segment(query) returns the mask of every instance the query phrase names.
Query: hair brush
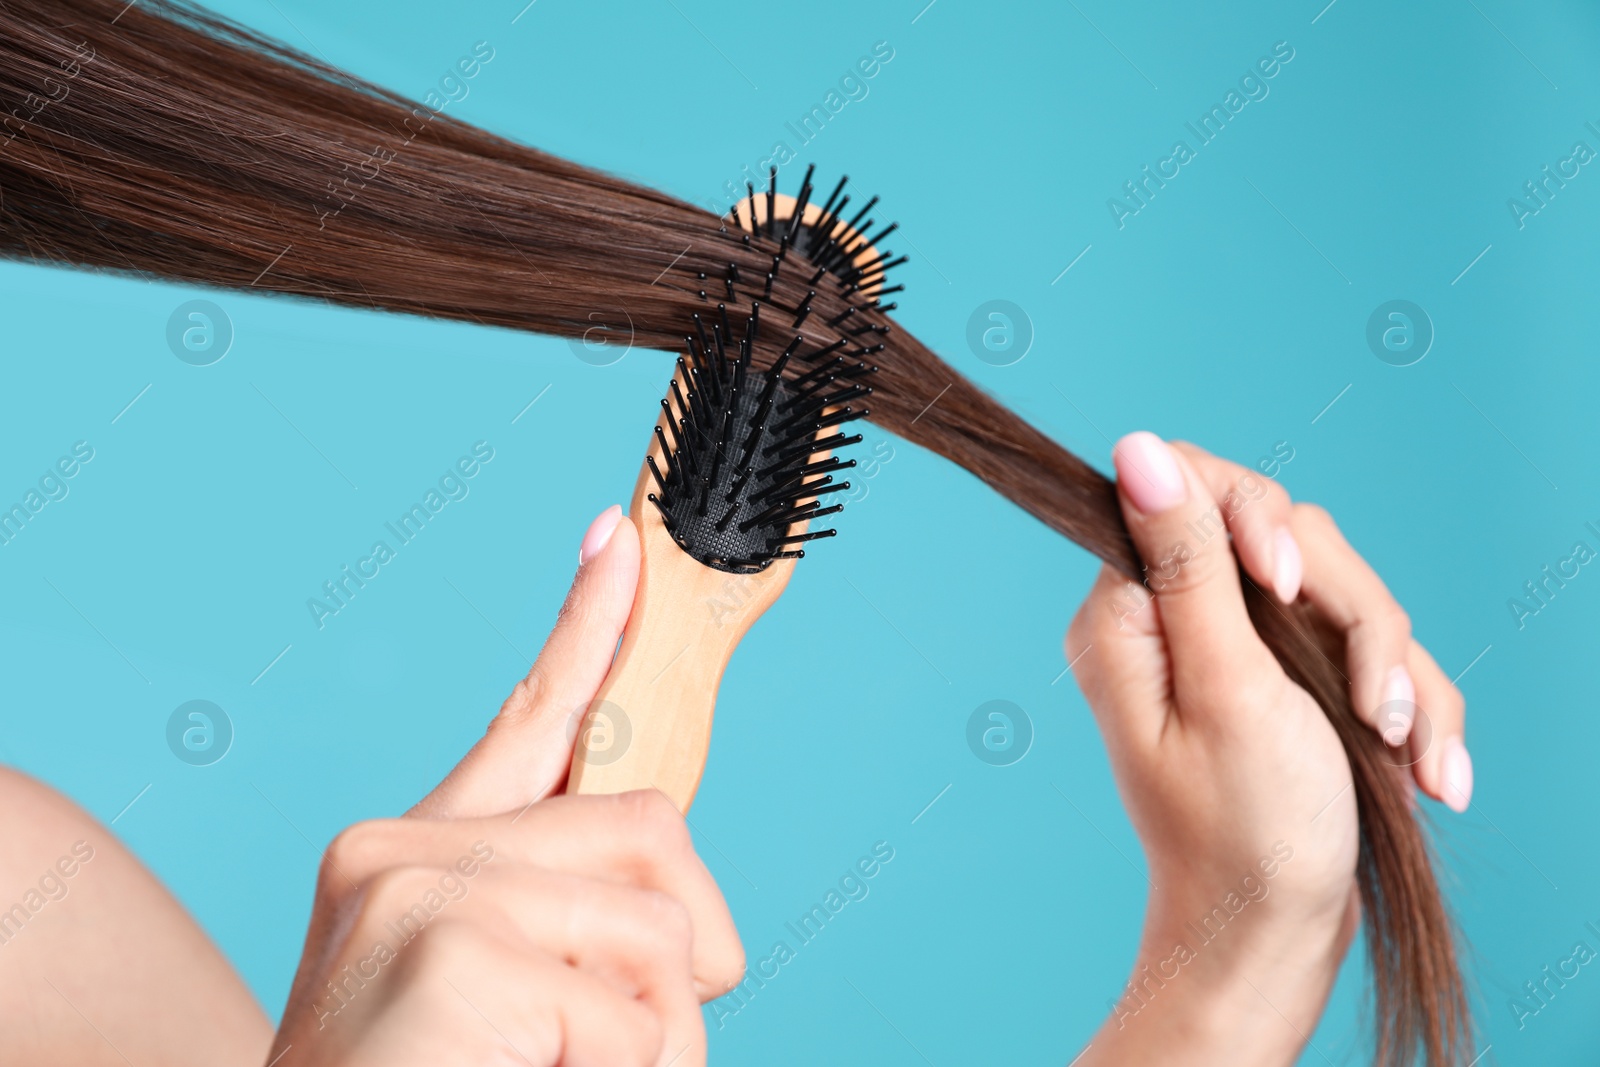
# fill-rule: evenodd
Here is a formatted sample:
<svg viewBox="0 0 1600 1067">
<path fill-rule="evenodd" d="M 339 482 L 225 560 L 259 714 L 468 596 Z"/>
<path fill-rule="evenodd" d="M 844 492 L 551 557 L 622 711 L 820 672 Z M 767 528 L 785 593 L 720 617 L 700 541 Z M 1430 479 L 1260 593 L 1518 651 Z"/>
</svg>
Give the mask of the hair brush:
<svg viewBox="0 0 1600 1067">
<path fill-rule="evenodd" d="M 655 786 L 686 811 L 702 778 L 720 679 L 739 640 L 784 590 L 805 543 L 836 534 L 811 525 L 843 509 L 828 497 L 851 487 L 834 476 L 856 464 L 833 453 L 862 440 L 840 428 L 869 414 L 859 403 L 870 395 L 875 334 L 852 331 L 843 318 L 827 325 L 839 334 L 830 344 L 809 341 L 797 332 L 811 313 L 810 302 L 787 308 L 755 300 L 741 323 L 730 318 L 726 304 L 693 319 L 635 489 L 630 509 L 642 540 L 639 586 L 618 655 L 583 719 L 567 789 L 573 793 L 610 793 Z M 825 211 L 806 203 L 809 181 L 796 202 L 769 192 L 762 226 L 786 231 L 773 273 L 792 255 L 821 272 L 841 273 L 880 268 L 885 260 L 838 216 L 838 206 Z M 728 288 L 739 281 L 737 268 L 729 268 Z M 753 191 L 749 219 L 758 217 Z"/>
</svg>

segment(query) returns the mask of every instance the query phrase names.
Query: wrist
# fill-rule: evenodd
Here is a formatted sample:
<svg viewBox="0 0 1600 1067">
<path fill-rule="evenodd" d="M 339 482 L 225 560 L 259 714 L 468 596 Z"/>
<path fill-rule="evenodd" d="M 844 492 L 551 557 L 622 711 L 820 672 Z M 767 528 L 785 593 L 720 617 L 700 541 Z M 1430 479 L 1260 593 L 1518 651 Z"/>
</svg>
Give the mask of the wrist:
<svg viewBox="0 0 1600 1067">
<path fill-rule="evenodd" d="M 1344 915 L 1311 922 L 1262 908 L 1252 915 L 1248 909 L 1225 918 L 1207 908 L 1153 902 L 1133 971 L 1079 1067 L 1150 1062 L 1192 1065 L 1226 1064 L 1230 1067 L 1278 1067 L 1293 1064 L 1316 1028 L 1359 918 L 1353 895 Z"/>
</svg>

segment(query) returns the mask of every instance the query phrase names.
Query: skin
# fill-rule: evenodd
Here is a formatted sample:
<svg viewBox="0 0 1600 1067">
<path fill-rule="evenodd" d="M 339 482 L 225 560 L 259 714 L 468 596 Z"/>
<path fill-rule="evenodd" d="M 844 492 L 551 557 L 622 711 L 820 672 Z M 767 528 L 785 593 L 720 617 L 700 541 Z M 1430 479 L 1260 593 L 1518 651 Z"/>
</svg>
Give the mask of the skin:
<svg viewBox="0 0 1600 1067">
<path fill-rule="evenodd" d="M 12 925 L 0 928 L 8 937 L 0 951 L 0 1064 L 72 1064 L 76 1067 L 127 1067 L 128 1063 L 197 1067 L 264 1063 L 272 1027 L 232 967 L 182 907 L 118 841 L 110 831 L 60 794 L 16 772 L 0 770 L 0 809 L 8 813 L 0 853 L 0 909 L 17 904 L 50 871 L 82 841 L 93 853 L 64 883 L 67 895 L 44 905 L 17 933 Z"/>
<path fill-rule="evenodd" d="M 584 538 L 576 582 L 538 659 L 466 758 L 406 818 L 358 824 L 336 838 L 323 863 L 302 962 L 271 1054 L 285 1067 L 428 1067 L 434 1065 L 532 1064 L 539 1067 L 704 1065 L 707 1045 L 699 1003 L 729 989 L 743 976 L 744 954 L 722 894 L 694 851 L 684 819 L 668 800 L 654 790 L 613 796 L 562 797 L 577 722 L 603 681 L 633 603 L 640 561 L 636 528 L 614 507 L 598 518 Z M 394 926 L 419 903 L 437 912 L 409 941 Z"/>
<path fill-rule="evenodd" d="M 585 535 L 578 576 L 540 657 L 459 766 L 405 818 L 356 824 L 332 842 L 321 869 L 304 955 L 277 1035 L 225 959 L 153 876 L 90 816 L 37 782 L 0 770 L 0 801 L 29 818 L 9 821 L 0 855 L 0 901 L 17 900 L 81 840 L 95 850 L 41 914 L 0 949 L 0 1063 L 334 1066 L 704 1064 L 707 1048 L 699 1005 L 739 981 L 745 960 L 723 898 L 693 849 L 682 817 L 656 792 L 563 798 L 575 719 L 601 685 L 631 607 L 640 564 L 637 531 L 612 508 Z M 1285 601 L 1304 594 L 1346 630 L 1355 706 L 1387 738 L 1427 795 L 1463 800 L 1471 781 L 1448 773 L 1439 748 L 1462 735 L 1461 697 L 1410 635 L 1404 614 L 1320 509 L 1292 505 L 1279 487 L 1188 445 L 1166 447 L 1137 435 L 1115 453 L 1125 516 L 1145 559 L 1166 559 L 1213 503 L 1241 493 L 1250 504 L 1226 510 L 1228 536 L 1206 538 L 1150 593 L 1104 571 L 1067 634 L 1066 654 L 1103 730 L 1122 794 L 1148 854 L 1153 888 L 1134 978 L 1147 992 L 1112 1015 L 1078 1063 L 1290 1064 L 1316 1023 L 1359 918 L 1355 890 L 1356 816 L 1344 754 L 1319 708 L 1283 676 L 1245 618 L 1234 561 Z M 1158 986 L 1143 968 L 1171 970 L 1173 947 L 1248 874 L 1265 892 Z M 1430 728 L 1426 745 L 1380 714 L 1397 665 L 1405 665 Z M 419 903 L 432 911 L 411 938 L 394 932 Z"/>
<path fill-rule="evenodd" d="M 1358 822 L 1350 769 L 1336 734 L 1313 699 L 1286 677 L 1253 629 L 1245 610 L 1237 566 L 1285 602 L 1305 595 L 1345 630 L 1356 711 L 1394 743 L 1396 765 L 1413 763 L 1421 791 L 1440 799 L 1471 783 L 1448 779 L 1438 749 L 1463 733 L 1462 697 L 1411 635 L 1403 612 L 1321 509 L 1291 503 L 1280 486 L 1184 443 L 1169 447 L 1147 433 L 1119 441 L 1115 454 L 1123 513 L 1143 559 L 1184 561 L 1162 571 L 1151 592 L 1105 568 L 1068 630 L 1064 649 L 1105 738 L 1121 794 L 1146 852 L 1153 886 L 1131 987 L 1086 1050 L 1079 1064 L 1293 1064 L 1318 1021 L 1360 918 L 1357 889 Z M 1378 715 L 1394 667 L 1405 666 L 1430 729 L 1428 746 Z M 1221 504 L 1230 536 L 1195 537 L 1208 512 Z M 1196 929 L 1220 905 L 1223 918 Z"/>
<path fill-rule="evenodd" d="M 95 851 L 67 882 L 68 896 L 48 904 L 0 953 L 0 1063 L 145 1064 L 256 1067 L 484 1067 L 488 1065 L 697 1067 L 707 1056 L 701 1004 L 741 979 L 745 960 L 730 914 L 675 808 L 656 791 L 592 797 L 560 797 L 571 758 L 575 721 L 605 677 L 633 601 L 639 566 L 637 530 L 614 507 L 598 518 L 584 539 L 577 578 L 538 660 L 461 764 L 405 818 L 357 823 L 330 844 L 321 869 L 304 953 L 278 1034 L 215 946 L 149 872 L 92 818 L 47 788 L 15 773 L 0 773 L 0 800 L 29 818 L 8 820 L 0 862 L 0 900 L 17 899 L 81 839 Z"/>
</svg>

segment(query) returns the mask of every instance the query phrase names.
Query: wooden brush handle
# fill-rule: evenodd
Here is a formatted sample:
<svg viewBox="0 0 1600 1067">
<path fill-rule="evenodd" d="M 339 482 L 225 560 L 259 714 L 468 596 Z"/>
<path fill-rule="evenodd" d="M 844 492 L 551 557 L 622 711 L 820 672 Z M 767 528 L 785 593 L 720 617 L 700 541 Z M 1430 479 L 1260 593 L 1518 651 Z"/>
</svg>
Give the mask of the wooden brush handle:
<svg viewBox="0 0 1600 1067">
<path fill-rule="evenodd" d="M 701 564 L 676 544 L 648 495 L 655 489 L 648 465 L 642 470 L 629 509 L 639 530 L 642 550 L 639 583 L 619 653 L 581 724 L 567 791 L 574 794 L 608 794 L 655 786 L 686 812 L 694 797 L 706 762 L 718 686 L 732 652 L 754 621 L 779 597 L 793 570 L 794 558 L 776 560 L 755 574 L 736 575 Z M 665 470 L 658 445 L 653 438 L 650 451 Z"/>
<path fill-rule="evenodd" d="M 744 634 L 786 587 L 796 559 L 777 559 L 755 574 L 733 574 L 702 565 L 677 545 L 649 497 L 656 484 L 646 463 L 635 488 L 629 513 L 640 531 L 642 554 L 639 584 L 619 654 L 582 723 L 569 778 L 569 794 L 615 793 L 654 786 L 686 812 L 698 788 L 708 751 L 717 691 L 729 658 Z M 735 222 L 748 231 L 768 218 L 765 196 L 734 205 Z M 774 218 L 792 217 L 796 200 L 777 194 L 771 207 Z M 852 257 L 855 263 L 868 263 L 880 258 L 876 247 L 864 246 Z M 835 238 L 848 247 L 860 236 L 838 222 Z M 822 217 L 820 204 L 808 203 L 803 218 L 813 224 Z M 649 451 L 663 471 L 668 466 L 653 435 Z M 863 292 L 869 298 L 881 287 L 881 280 Z M 804 532 L 806 524 L 797 522 L 789 532 Z"/>
</svg>

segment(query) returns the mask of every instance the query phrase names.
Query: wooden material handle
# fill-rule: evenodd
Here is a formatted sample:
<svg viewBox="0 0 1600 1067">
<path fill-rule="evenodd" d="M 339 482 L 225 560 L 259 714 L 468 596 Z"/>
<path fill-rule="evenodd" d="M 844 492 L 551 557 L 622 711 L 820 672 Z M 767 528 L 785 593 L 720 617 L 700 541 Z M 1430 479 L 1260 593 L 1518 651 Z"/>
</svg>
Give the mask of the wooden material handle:
<svg viewBox="0 0 1600 1067">
<path fill-rule="evenodd" d="M 647 464 L 642 468 L 629 511 L 640 532 L 642 551 L 640 582 L 619 654 L 583 720 L 569 778 L 568 793 L 608 794 L 655 786 L 686 812 L 697 792 L 708 750 L 717 689 L 731 654 L 748 629 L 785 589 L 797 560 L 777 559 L 755 574 L 736 575 L 703 565 L 676 545 L 655 506 L 647 500 L 655 482 Z M 765 195 L 734 206 L 735 221 L 747 231 L 768 217 Z M 797 201 L 781 194 L 773 197 L 772 216 L 790 218 Z M 861 236 L 838 221 L 834 239 L 849 247 Z M 858 265 L 880 258 L 876 247 L 862 246 L 851 258 Z M 810 224 L 821 220 L 821 206 L 809 203 L 803 217 Z M 668 466 L 653 435 L 649 450 L 663 470 Z M 862 292 L 870 299 L 882 285 L 882 279 Z M 797 522 L 789 532 L 804 532 L 806 524 Z"/>
<path fill-rule="evenodd" d="M 583 720 L 569 778 L 568 793 L 604 795 L 655 786 L 686 812 L 698 788 L 707 755 L 717 690 L 731 653 L 752 624 L 779 596 L 792 574 L 795 558 L 775 560 L 758 573 L 738 575 L 700 564 L 674 542 L 657 508 L 646 499 L 655 484 L 647 464 L 642 470 L 629 509 L 640 533 L 642 553 L 639 583 L 619 654 Z M 654 438 L 649 452 L 666 468 Z"/>
</svg>

